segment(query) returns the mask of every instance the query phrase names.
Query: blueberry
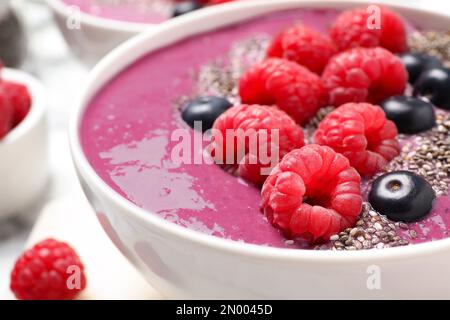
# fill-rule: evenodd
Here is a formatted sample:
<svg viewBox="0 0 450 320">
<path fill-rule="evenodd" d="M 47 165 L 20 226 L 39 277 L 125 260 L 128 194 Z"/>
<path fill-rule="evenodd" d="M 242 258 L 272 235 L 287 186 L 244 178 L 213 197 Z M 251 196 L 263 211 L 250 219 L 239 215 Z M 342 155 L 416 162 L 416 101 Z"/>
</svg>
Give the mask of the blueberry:
<svg viewBox="0 0 450 320">
<path fill-rule="evenodd" d="M 442 65 L 440 61 L 435 57 L 426 54 L 420 53 L 406 53 L 400 56 L 400 57 L 409 74 L 409 81 L 412 85 L 424 71 L 436 67 L 441 67 Z"/>
<path fill-rule="evenodd" d="M 382 108 L 386 114 L 387 118 L 393 121 L 396 125 L 400 133 L 413 134 L 425 131 L 430 129 L 435 126 L 436 121 L 435 112 L 433 107 L 430 103 L 418 98 L 402 96 L 394 96 L 381 103 Z"/>
<path fill-rule="evenodd" d="M 176 17 L 199 9 L 202 8 L 202 4 L 197 1 L 191 1 L 183 1 L 175 4 L 174 9 L 172 15 L 172 17 Z"/>
<path fill-rule="evenodd" d="M 233 105 L 226 99 L 219 97 L 208 96 L 204 97 L 200 97 L 187 103 L 183 109 L 182 113 L 182 117 L 185 122 L 194 129 L 194 121 L 201 121 L 202 127 L 203 132 L 207 130 L 212 128 L 215 120 L 224 112 Z"/>
<path fill-rule="evenodd" d="M 380 213 L 387 216 L 391 220 L 396 221 L 411 222 L 423 219 L 431 211 L 435 198 L 435 194 L 430 184 L 423 178 L 414 173 L 407 171 L 397 171 L 382 175 L 374 181 L 369 196 L 369 201 L 373 208 Z"/>
<path fill-rule="evenodd" d="M 414 95 L 426 97 L 436 106 L 450 111 L 450 68 L 440 67 L 442 68 L 433 68 L 425 71 L 421 75 L 416 82 L 414 86 Z"/>
</svg>

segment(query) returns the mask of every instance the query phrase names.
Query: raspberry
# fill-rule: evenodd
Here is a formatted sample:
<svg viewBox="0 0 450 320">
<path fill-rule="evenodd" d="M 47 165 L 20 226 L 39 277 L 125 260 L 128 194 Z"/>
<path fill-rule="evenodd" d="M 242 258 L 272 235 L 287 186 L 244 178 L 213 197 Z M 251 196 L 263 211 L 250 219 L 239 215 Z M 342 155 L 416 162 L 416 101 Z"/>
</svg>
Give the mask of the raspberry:
<svg viewBox="0 0 450 320">
<path fill-rule="evenodd" d="M 344 50 L 355 47 L 382 47 L 394 53 L 400 53 L 406 51 L 407 47 L 407 39 L 405 26 L 401 17 L 387 8 L 381 6 L 379 23 L 380 25 L 376 26 L 377 21 L 375 12 L 369 12 L 369 8 L 359 8 L 344 12 L 339 16 L 330 30 L 331 37 L 338 46 L 340 50 Z"/>
<path fill-rule="evenodd" d="M 86 286 L 86 279 L 84 273 L 84 267 L 75 251 L 68 244 L 52 239 L 47 239 L 37 244 L 33 247 L 25 252 L 17 261 L 11 274 L 11 281 L 10 288 L 18 299 L 23 300 L 66 300 L 75 298 Z M 71 288 L 68 284 L 77 284 L 76 281 L 71 282 L 69 277 L 74 277 L 79 270 L 79 288 Z M 73 273 L 68 267 L 74 268 Z"/>
<path fill-rule="evenodd" d="M 12 82 L 2 81 L 0 84 L 0 95 L 5 96 L 6 98 L 12 106 L 14 111 L 14 115 L 13 126 L 18 125 L 27 115 L 31 107 L 31 97 L 28 90 L 26 86 Z"/>
<path fill-rule="evenodd" d="M 12 128 L 13 127 L 14 113 L 13 109 L 11 105 L 6 97 L 0 94 L 0 139 L 4 138 Z"/>
<path fill-rule="evenodd" d="M 287 238 L 300 238 L 315 243 L 329 240 L 330 236 L 336 234 L 349 227 L 353 226 L 362 209 L 362 199 L 360 187 L 360 177 L 356 170 L 350 166 L 349 161 L 343 156 L 328 147 L 316 145 L 308 145 L 302 148 L 294 150 L 287 154 L 275 168 L 264 184 L 262 190 L 262 208 L 270 223 L 275 227 L 281 230 Z"/>
<path fill-rule="evenodd" d="M 323 84 L 328 91 L 330 105 L 339 106 L 348 102 L 368 102 L 377 104 L 391 96 L 404 93 L 408 78 L 407 72 L 400 59 L 388 51 L 382 48 L 356 48 L 341 53 L 331 58 L 322 75 Z"/>
<path fill-rule="evenodd" d="M 348 103 L 338 108 L 329 114 L 320 124 L 315 134 L 314 139 L 317 144 L 328 146 L 347 157 L 352 165 L 361 175 L 370 176 L 381 170 L 391 160 L 399 154 L 400 148 L 397 138 L 397 129 L 394 123 L 386 118 L 385 114 L 381 107 L 365 103 Z"/>
<path fill-rule="evenodd" d="M 261 173 L 261 169 L 265 168 L 269 170 L 273 166 L 289 151 L 304 145 L 304 136 L 302 128 L 295 123 L 287 114 L 275 107 L 255 105 L 240 105 L 229 109 L 216 120 L 213 127 L 213 147 L 212 154 L 217 163 L 229 165 L 236 170 L 239 176 L 257 185 L 261 185 L 267 176 Z M 266 155 L 275 159 L 270 163 L 260 158 Z M 275 129 L 278 133 L 278 141 L 274 141 L 272 136 L 275 132 Z M 226 138 L 232 133 L 233 140 Z M 216 151 L 222 149 L 222 154 Z M 251 141 L 255 141 L 253 145 Z"/>
<path fill-rule="evenodd" d="M 325 66 L 329 60 L 337 51 L 335 45 L 328 36 L 321 33 L 315 30 L 300 24 L 284 31 L 275 38 L 270 45 L 267 52 L 267 56 L 272 57 L 278 57 L 293 61 L 306 67 L 313 72 L 321 74 Z"/>
<path fill-rule="evenodd" d="M 292 117 L 298 123 L 302 124 L 315 115 L 318 109 L 324 105 L 325 99 L 325 92 L 321 80 L 318 76 L 302 66 L 287 60 L 276 58 L 270 58 L 253 66 L 241 77 L 239 85 L 239 91 L 242 102 L 248 104 L 276 105 Z"/>
</svg>

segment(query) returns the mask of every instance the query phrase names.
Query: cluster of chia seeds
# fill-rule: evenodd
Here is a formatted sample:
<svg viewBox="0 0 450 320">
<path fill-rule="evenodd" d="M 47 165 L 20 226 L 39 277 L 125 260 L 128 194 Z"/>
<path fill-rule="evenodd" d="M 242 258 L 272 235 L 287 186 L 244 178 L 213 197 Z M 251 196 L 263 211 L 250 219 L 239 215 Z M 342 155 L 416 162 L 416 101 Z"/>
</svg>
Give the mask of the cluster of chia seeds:
<svg viewBox="0 0 450 320">
<path fill-rule="evenodd" d="M 270 40 L 269 36 L 261 35 L 236 43 L 231 49 L 228 55 L 223 59 L 218 59 L 201 67 L 197 77 L 197 93 L 201 96 L 209 95 L 220 96 L 226 98 L 232 103 L 239 103 L 238 86 L 238 82 L 243 73 L 254 64 L 264 59 L 266 49 Z"/>
<path fill-rule="evenodd" d="M 330 239 L 332 243 L 332 250 L 345 251 L 368 249 L 378 249 L 394 247 L 405 246 L 410 242 L 398 234 L 399 229 L 407 230 L 409 229 L 407 224 L 399 222 L 392 222 L 384 216 L 373 210 L 369 203 L 365 202 L 359 219 L 353 228 L 348 228 L 338 234 L 332 236 Z"/>
<path fill-rule="evenodd" d="M 436 126 L 432 129 L 419 135 L 411 142 L 405 145 L 400 155 L 391 161 L 386 169 L 387 172 L 401 170 L 405 170 L 417 173 L 427 180 L 432 186 L 437 196 L 445 195 L 449 192 L 450 176 L 450 115 L 439 111 L 436 116 Z"/>
<path fill-rule="evenodd" d="M 436 57 L 445 62 L 449 67 L 450 55 L 450 31 L 443 32 L 433 31 L 428 31 L 426 32 L 416 32 L 412 34 L 409 38 L 409 45 L 411 50 L 415 51 L 429 54 Z"/>
</svg>

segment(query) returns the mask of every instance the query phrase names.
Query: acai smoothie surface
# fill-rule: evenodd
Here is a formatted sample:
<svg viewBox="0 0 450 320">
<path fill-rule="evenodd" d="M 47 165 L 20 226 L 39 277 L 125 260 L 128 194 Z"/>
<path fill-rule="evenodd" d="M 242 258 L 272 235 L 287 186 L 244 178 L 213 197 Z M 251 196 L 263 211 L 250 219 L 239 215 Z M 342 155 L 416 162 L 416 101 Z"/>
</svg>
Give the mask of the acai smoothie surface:
<svg viewBox="0 0 450 320">
<path fill-rule="evenodd" d="M 86 108 L 80 130 L 82 147 L 89 162 L 101 179 L 119 194 L 141 208 L 166 220 L 187 228 L 214 236 L 252 244 L 292 249 L 351 250 L 394 247 L 446 238 L 450 227 L 450 199 L 447 195 L 448 178 L 446 168 L 450 154 L 433 141 L 446 139 L 450 124 L 448 113 L 445 109 L 433 106 L 435 114 L 431 127 L 419 133 L 409 134 L 400 132 L 394 138 L 399 147 L 397 153 L 377 172 L 368 176 L 350 158 L 351 172 L 361 174 L 360 192 L 362 205 L 359 216 L 347 220 L 346 211 L 332 211 L 351 224 L 319 242 L 315 236 L 322 231 L 312 228 L 300 233 L 299 224 L 290 217 L 285 224 L 276 220 L 286 212 L 278 210 L 280 204 L 262 203 L 261 187 L 227 167 L 206 160 L 202 131 L 192 129 L 182 116 L 183 109 L 199 97 L 218 97 L 228 100 L 230 105 L 237 106 L 242 103 L 238 87 L 239 79 L 252 67 L 265 59 L 267 50 L 280 32 L 298 24 L 305 25 L 325 35 L 342 12 L 331 9 L 300 9 L 273 13 L 191 37 L 148 54 L 129 66 L 110 81 L 95 95 Z M 405 171 L 414 172 L 433 193 L 432 206 L 417 219 L 391 219 L 389 215 L 371 206 L 368 198 L 383 195 L 381 191 L 375 196 L 370 191 L 376 179 L 382 179 L 382 174 Z M 331 127 L 326 122 L 331 112 L 338 110 L 335 105 L 324 103 L 316 114 L 308 119 L 295 120 L 304 132 L 304 145 L 318 142 L 314 140 L 317 128 L 325 129 Z M 410 44 L 416 50 L 422 49 L 429 35 L 413 22 L 404 22 Z M 182 139 L 189 143 L 191 163 L 179 162 L 176 151 Z M 309 183 L 305 182 L 306 192 L 302 202 L 314 201 L 308 195 Z M 324 132 L 321 144 L 334 148 Z M 68 3 L 84 6 L 85 0 L 63 0 Z M 411 95 L 412 87 L 407 85 L 404 95 Z M 397 179 L 386 185 L 397 189 Z M 324 74 L 331 72 L 326 65 Z M 336 48 L 340 53 L 346 49 Z"/>
</svg>

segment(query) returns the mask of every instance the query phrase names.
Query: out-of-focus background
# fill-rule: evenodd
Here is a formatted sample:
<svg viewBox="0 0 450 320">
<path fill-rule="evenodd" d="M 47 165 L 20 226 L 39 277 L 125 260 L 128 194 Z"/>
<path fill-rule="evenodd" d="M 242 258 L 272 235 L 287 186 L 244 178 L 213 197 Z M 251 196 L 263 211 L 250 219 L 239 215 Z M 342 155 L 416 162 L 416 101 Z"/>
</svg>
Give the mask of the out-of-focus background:
<svg viewBox="0 0 450 320">
<path fill-rule="evenodd" d="M 44 206 L 53 200 L 64 198 L 66 204 L 72 202 L 75 209 L 79 203 L 84 201 L 73 169 L 69 150 L 66 130 L 72 105 L 89 71 L 89 67 L 80 62 L 73 54 L 66 44 L 53 19 L 51 12 L 43 0 L 11 0 L 14 4 L 17 13 L 23 24 L 23 30 L 27 40 L 27 54 L 21 69 L 33 74 L 43 82 L 46 88 L 49 126 L 51 179 L 47 191 L 39 203 L 26 212 L 9 219 L 0 221 L 0 299 L 2 299 L 1 293 L 6 292 L 9 285 L 9 275 L 14 261 L 22 251 L 35 222 Z M 446 0 L 397 0 L 414 6 L 432 8 L 438 11 L 446 10 L 450 12 L 450 2 Z M 0 0 L 0 6 L 9 1 L 7 0 Z M 64 210 L 64 206 L 58 206 L 59 210 Z M 0 14 L 0 27 L 2 17 Z M 0 47 L 3 45 L 0 40 Z"/>
<path fill-rule="evenodd" d="M 21 215 L 0 222 L 0 292 L 4 292 L 9 284 L 9 275 L 14 261 L 23 249 L 25 242 L 42 207 L 50 200 L 76 193 L 78 194 L 78 186 L 71 162 L 66 130 L 71 105 L 89 69 L 76 59 L 71 52 L 53 21 L 51 12 L 43 1 L 37 0 L 13 0 L 18 15 L 23 23 L 24 32 L 28 43 L 26 58 L 21 68 L 39 78 L 46 86 L 49 127 L 51 180 L 46 194 L 37 205 Z M 0 4 L 6 1 L 0 0 Z M 75 197 L 74 201 L 80 199 Z"/>
</svg>

